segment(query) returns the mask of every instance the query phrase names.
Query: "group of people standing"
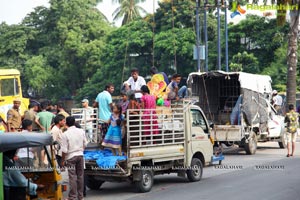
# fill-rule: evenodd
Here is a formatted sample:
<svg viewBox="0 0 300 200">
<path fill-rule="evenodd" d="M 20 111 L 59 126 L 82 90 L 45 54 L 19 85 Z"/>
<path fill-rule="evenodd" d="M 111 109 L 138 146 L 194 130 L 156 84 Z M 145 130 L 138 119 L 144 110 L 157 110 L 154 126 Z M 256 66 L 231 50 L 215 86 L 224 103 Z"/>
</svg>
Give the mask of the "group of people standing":
<svg viewBox="0 0 300 200">
<path fill-rule="evenodd" d="M 48 133 L 52 135 L 54 141 L 57 141 L 61 147 L 55 150 L 55 154 L 58 166 L 63 169 L 67 166 L 69 177 L 69 184 L 70 188 L 69 195 L 69 199 L 83 199 L 84 193 L 84 165 L 83 152 L 87 144 L 86 136 L 84 131 L 76 122 L 74 117 L 69 115 L 63 108 L 63 106 L 59 104 L 56 109 L 49 105 L 47 101 L 41 103 L 40 105 L 36 102 L 31 102 L 27 110 L 22 117 L 19 110 L 21 102 L 18 98 L 13 101 L 13 107 L 7 112 L 7 120 L 5 130 L 8 132 L 39 132 Z M 10 160 L 20 167 L 44 168 L 48 166 L 45 156 L 45 152 L 43 148 L 22 148 L 15 151 L 14 155 L 10 157 Z M 6 185 L 10 185 L 15 186 L 17 180 L 10 180 L 9 178 L 12 171 L 8 170 L 7 181 Z M 44 186 L 33 184 L 31 184 L 33 189 L 32 194 L 35 194 L 35 190 Z M 24 180 L 24 176 L 18 178 Z M 38 161 L 35 164 L 34 161 Z"/>
<path fill-rule="evenodd" d="M 128 80 L 124 82 L 121 92 L 121 101 L 116 104 L 113 103 L 111 94 L 114 92 L 114 86 L 111 84 L 106 85 L 104 90 L 98 94 L 93 105 L 99 109 L 99 117 L 102 136 L 102 146 L 112 148 L 114 154 L 122 154 L 122 127 L 124 124 L 125 115 L 127 109 L 143 109 L 142 117 L 143 125 L 143 135 L 157 134 L 159 133 L 157 123 L 157 117 L 155 111 L 157 105 L 155 96 L 151 95 L 145 80 L 139 73 L 138 69 L 131 69 L 131 75 Z M 168 100 L 178 100 L 187 97 L 187 90 L 186 86 L 179 88 L 179 85 L 181 81 L 181 75 L 177 74 L 173 75 L 170 82 L 165 72 L 160 72 L 153 66 L 150 71 L 151 75 L 160 74 L 163 76 L 168 88 Z M 135 114 L 138 111 L 131 111 Z"/>
</svg>

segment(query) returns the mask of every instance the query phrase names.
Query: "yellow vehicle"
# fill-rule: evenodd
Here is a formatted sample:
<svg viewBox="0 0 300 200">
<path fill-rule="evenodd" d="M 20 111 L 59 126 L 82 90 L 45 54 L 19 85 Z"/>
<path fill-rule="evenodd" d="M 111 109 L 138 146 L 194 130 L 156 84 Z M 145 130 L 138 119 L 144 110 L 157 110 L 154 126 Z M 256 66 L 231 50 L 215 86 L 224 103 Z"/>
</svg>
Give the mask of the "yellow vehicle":
<svg viewBox="0 0 300 200">
<path fill-rule="evenodd" d="M 41 167 L 42 166 L 34 167 L 22 167 L 16 168 L 13 166 L 5 165 L 1 158 L 1 164 L 0 166 L 0 176 L 4 177 L 4 173 L 8 173 L 9 170 L 15 171 L 16 169 L 20 171 L 27 179 L 36 184 L 41 184 L 45 187 L 36 191 L 37 195 L 33 197 L 28 194 L 29 183 L 24 184 L 18 180 L 14 185 L 6 185 L 4 180 L 2 179 L 3 184 L 0 188 L 0 199 L 9 200 L 23 200 L 36 199 L 59 200 L 63 200 L 63 192 L 66 191 L 66 185 L 62 185 L 62 177 L 61 172 L 57 165 L 55 158 L 54 149 L 57 145 L 50 134 L 42 133 L 23 133 L 16 132 L 10 133 L 0 134 L 0 152 L 4 152 L 4 156 L 6 151 L 16 150 L 22 148 L 43 148 L 45 152 L 48 162 L 47 166 Z M 10 175 L 6 177 L 15 177 Z M 12 181 L 8 182 L 11 184 Z"/>
<path fill-rule="evenodd" d="M 15 69 L 0 69 L 0 115 L 5 121 L 7 112 L 13 105 L 13 100 L 16 98 L 22 99 L 21 100 L 20 112 L 22 116 L 23 115 L 25 110 L 28 110 L 29 100 L 28 98 L 23 98 L 20 77 L 20 71 L 19 71 Z"/>
</svg>

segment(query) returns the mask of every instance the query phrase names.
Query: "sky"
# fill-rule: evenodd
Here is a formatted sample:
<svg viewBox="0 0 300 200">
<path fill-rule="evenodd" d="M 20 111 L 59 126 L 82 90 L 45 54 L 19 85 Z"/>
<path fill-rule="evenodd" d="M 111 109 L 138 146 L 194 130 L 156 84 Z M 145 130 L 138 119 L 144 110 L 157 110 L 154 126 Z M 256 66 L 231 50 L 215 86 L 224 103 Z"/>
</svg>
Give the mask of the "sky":
<svg viewBox="0 0 300 200">
<path fill-rule="evenodd" d="M 20 23 L 25 16 L 34 10 L 35 7 L 40 6 L 44 6 L 49 7 L 49 5 L 48 0 L 0 0 L 0 23 L 5 22 L 10 25 L 12 24 L 16 24 Z M 107 17 L 110 22 L 114 21 L 113 20 L 112 14 L 117 7 L 120 5 L 116 4 L 111 4 L 112 0 L 103 0 L 103 2 L 98 5 L 97 8 Z M 158 0 L 149 0 L 145 0 L 147 1 L 138 5 L 142 6 L 148 13 L 153 13 L 153 1 L 154 1 L 155 5 L 154 4 L 154 9 L 155 11 L 158 7 Z M 120 26 L 121 24 L 121 20 L 115 23 L 117 24 L 115 25 Z"/>
<path fill-rule="evenodd" d="M 48 0 L 0 0 L 0 23 L 5 22 L 8 24 L 16 24 L 20 23 L 25 16 L 29 13 L 33 11 L 35 7 L 40 6 L 44 6 L 49 7 Z M 111 22 L 113 22 L 112 14 L 119 5 L 117 4 L 112 4 L 112 0 L 103 0 L 97 7 L 107 18 Z M 151 13 L 158 8 L 158 1 L 160 0 L 146 0 L 145 2 L 140 4 L 148 13 Z M 270 13 L 270 11 L 254 10 L 249 9 L 248 10 L 246 6 L 242 6 L 246 11 L 247 14 L 254 14 L 262 16 L 266 13 Z M 238 15 L 233 18 L 230 17 L 231 12 L 228 12 L 228 23 L 232 22 L 237 23 L 241 20 L 246 18 L 245 14 Z M 121 25 L 121 20 L 115 22 L 116 27 Z M 273 9 L 271 12 L 273 17 L 275 16 L 275 12 Z M 154 10 L 153 7 L 153 1 L 154 1 Z"/>
</svg>

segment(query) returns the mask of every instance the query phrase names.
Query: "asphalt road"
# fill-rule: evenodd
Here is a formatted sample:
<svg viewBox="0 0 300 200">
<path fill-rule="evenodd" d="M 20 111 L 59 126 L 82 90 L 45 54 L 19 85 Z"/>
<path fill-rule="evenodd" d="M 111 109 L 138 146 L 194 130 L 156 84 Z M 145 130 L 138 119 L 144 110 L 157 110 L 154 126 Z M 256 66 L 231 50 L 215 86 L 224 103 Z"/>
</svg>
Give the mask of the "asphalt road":
<svg viewBox="0 0 300 200">
<path fill-rule="evenodd" d="M 93 191 L 88 189 L 86 200 L 137 200 L 141 199 L 162 200 L 184 200 L 193 200 L 197 199 L 206 200 L 215 199 L 246 200 L 250 199 L 267 200 L 300 200 L 300 192 L 299 188 L 300 182 L 300 138 L 298 138 L 295 156 L 286 159 L 286 149 L 279 149 L 277 143 L 267 142 L 269 143 L 260 143 L 257 151 L 255 155 L 246 155 L 244 151 L 238 148 L 232 148 L 226 149 L 225 159 L 221 166 L 210 166 L 204 168 L 203 177 L 200 182 L 190 183 L 186 179 L 171 175 L 156 176 L 154 185 L 150 193 L 137 193 L 133 185 L 129 183 L 104 183 L 99 190 Z"/>
</svg>

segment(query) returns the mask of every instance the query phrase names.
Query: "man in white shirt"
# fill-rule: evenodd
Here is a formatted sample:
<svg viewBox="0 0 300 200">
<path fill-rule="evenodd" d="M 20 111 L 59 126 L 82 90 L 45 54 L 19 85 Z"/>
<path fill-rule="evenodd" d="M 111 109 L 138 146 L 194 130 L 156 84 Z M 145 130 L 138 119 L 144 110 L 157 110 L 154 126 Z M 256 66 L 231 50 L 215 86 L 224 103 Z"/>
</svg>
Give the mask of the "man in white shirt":
<svg viewBox="0 0 300 200">
<path fill-rule="evenodd" d="M 87 135 L 86 136 L 91 143 L 93 140 L 93 122 L 91 121 L 96 120 L 96 118 L 92 116 L 94 116 L 94 112 L 93 108 L 89 106 L 89 101 L 88 99 L 84 99 L 80 102 L 82 103 L 83 111 L 82 119 L 81 124 L 83 125 L 84 129 L 85 130 Z"/>
<path fill-rule="evenodd" d="M 22 167 L 32 167 L 34 166 L 33 162 L 34 158 L 35 148 L 31 148 L 33 147 L 29 148 L 21 148 L 17 150 L 17 155 L 16 153 L 17 158 L 16 165 Z M 22 122 L 22 132 L 32 132 L 32 121 L 28 119 L 24 119 Z"/>
<path fill-rule="evenodd" d="M 54 124 L 55 124 L 51 130 L 51 133 L 54 141 L 57 141 L 60 146 L 62 143 L 62 128 L 65 127 L 65 123 L 66 123 L 64 115 L 60 114 L 58 114 L 54 119 Z M 62 153 L 62 149 L 61 148 L 57 151 L 55 151 L 56 159 L 59 166 L 61 166 Z"/>
<path fill-rule="evenodd" d="M 281 108 L 283 101 L 282 97 L 279 95 L 278 94 L 277 90 L 274 90 L 272 93 L 272 95 L 273 105 L 277 112 L 281 110 Z"/>
<path fill-rule="evenodd" d="M 69 129 L 62 134 L 62 161 L 61 166 L 64 167 L 64 166 L 68 167 L 69 182 L 70 188 L 69 194 L 68 196 L 70 200 L 76 199 L 83 200 L 84 174 L 84 165 L 83 152 L 87 144 L 87 141 L 85 135 L 84 130 L 75 127 L 75 118 L 71 116 L 66 118 L 66 124 Z"/>
<path fill-rule="evenodd" d="M 139 72 L 138 69 L 132 69 L 131 72 L 131 76 L 126 82 L 126 84 L 130 85 L 130 89 L 135 92 L 135 98 L 140 102 L 141 97 L 143 96 L 141 92 L 141 87 L 144 85 L 146 85 L 146 83 L 145 79 L 141 76 L 139 76 Z"/>
</svg>

